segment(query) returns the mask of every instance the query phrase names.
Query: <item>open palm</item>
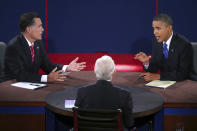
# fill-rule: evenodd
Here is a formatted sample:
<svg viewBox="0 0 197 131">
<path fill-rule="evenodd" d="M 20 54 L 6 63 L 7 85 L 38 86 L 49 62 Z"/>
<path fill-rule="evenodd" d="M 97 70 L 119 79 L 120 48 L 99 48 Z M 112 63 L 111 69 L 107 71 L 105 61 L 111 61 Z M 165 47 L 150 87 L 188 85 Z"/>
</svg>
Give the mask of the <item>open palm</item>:
<svg viewBox="0 0 197 131">
<path fill-rule="evenodd" d="M 77 61 L 79 58 L 78 57 L 76 58 L 72 61 L 70 62 L 67 68 L 67 71 L 79 71 L 85 68 L 86 66 L 86 62 L 77 63 Z"/>
</svg>

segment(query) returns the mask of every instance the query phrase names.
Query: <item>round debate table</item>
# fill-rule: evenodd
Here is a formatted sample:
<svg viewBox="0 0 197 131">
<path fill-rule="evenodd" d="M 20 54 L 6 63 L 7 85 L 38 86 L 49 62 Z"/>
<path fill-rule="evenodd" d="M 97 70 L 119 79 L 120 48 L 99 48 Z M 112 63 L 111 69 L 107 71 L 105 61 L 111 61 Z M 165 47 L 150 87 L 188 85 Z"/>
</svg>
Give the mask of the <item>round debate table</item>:
<svg viewBox="0 0 197 131">
<path fill-rule="evenodd" d="M 163 103 L 163 99 L 160 95 L 143 88 L 127 87 L 120 86 L 123 88 L 125 88 L 130 91 L 132 96 L 133 102 L 133 107 L 134 105 L 133 111 L 133 115 L 135 118 L 147 116 L 155 113 L 159 111 L 162 107 Z M 68 87 L 58 90 L 47 95 L 46 100 L 46 106 L 47 108 L 55 113 L 62 115 L 68 116 L 72 116 L 72 109 L 70 108 L 65 108 L 65 100 L 75 100 L 76 98 L 78 88 L 82 86 L 74 86 L 72 87 Z"/>
</svg>

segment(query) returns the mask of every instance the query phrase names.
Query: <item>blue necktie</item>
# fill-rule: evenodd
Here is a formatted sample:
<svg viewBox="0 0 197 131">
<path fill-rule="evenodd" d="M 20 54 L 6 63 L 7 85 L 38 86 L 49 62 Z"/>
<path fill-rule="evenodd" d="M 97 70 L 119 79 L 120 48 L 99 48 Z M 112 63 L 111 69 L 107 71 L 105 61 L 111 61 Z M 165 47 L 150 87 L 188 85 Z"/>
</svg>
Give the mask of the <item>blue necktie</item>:
<svg viewBox="0 0 197 131">
<path fill-rule="evenodd" d="M 163 43 L 163 52 L 165 59 L 168 59 L 168 53 L 167 44 L 165 43 Z"/>
</svg>

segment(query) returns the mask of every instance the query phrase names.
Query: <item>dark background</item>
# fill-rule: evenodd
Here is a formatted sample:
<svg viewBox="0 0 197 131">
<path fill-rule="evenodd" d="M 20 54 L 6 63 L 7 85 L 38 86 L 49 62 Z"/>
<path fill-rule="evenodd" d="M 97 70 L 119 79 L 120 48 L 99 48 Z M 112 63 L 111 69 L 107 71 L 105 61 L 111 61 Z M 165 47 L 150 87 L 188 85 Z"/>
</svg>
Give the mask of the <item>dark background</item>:
<svg viewBox="0 0 197 131">
<path fill-rule="evenodd" d="M 42 17 L 43 25 L 46 29 L 46 15 L 47 17 L 47 32 L 44 33 L 43 37 L 44 41 L 47 33 L 47 42 L 46 42 L 48 53 L 93 53 L 102 51 L 112 53 L 123 53 L 127 54 L 129 53 L 134 54 L 140 51 L 143 51 L 147 53 L 151 53 L 151 42 L 153 37 L 152 22 L 153 17 L 155 16 L 157 12 L 162 13 L 167 13 L 174 19 L 174 31 L 175 31 L 185 36 L 191 42 L 197 41 L 197 7 L 197 0 L 61 0 L 63 1 L 57 0 L 19 0 L 15 1 L 11 0 L 3 0 L 0 4 L 0 16 L 1 20 L 0 29 L 0 41 L 7 42 L 12 38 L 19 33 L 18 22 L 19 18 L 22 13 L 31 11 L 40 13 Z M 158 6 L 158 11 L 156 7 L 156 6 Z"/>
</svg>

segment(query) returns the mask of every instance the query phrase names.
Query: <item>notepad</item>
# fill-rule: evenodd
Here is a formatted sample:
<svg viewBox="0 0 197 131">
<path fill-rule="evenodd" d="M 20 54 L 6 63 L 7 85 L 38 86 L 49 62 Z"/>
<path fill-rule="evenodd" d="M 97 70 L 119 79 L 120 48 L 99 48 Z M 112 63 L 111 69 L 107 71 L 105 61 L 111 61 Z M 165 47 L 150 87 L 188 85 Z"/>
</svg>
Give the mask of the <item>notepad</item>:
<svg viewBox="0 0 197 131">
<path fill-rule="evenodd" d="M 145 85 L 145 86 L 156 87 L 162 88 L 166 88 L 176 83 L 176 81 L 164 81 L 158 80 L 154 80 L 146 84 Z"/>
<path fill-rule="evenodd" d="M 11 84 L 13 86 L 22 88 L 34 90 L 37 89 L 44 87 L 48 86 L 47 85 L 47 84 L 36 83 L 28 82 L 19 82 Z"/>
<path fill-rule="evenodd" d="M 65 100 L 65 108 L 70 108 L 74 107 L 75 101 L 76 100 Z"/>
</svg>

